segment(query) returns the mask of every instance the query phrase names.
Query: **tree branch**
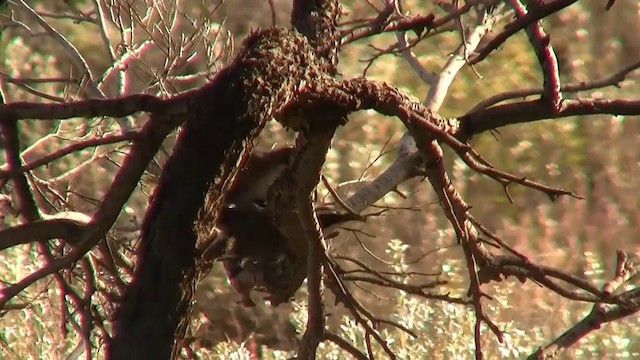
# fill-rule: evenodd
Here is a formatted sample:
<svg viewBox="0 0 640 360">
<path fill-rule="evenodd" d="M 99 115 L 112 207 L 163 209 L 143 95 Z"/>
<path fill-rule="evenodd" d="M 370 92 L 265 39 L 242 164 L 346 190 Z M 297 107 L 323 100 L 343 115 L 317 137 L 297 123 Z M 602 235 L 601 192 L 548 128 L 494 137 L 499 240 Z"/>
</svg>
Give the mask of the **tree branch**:
<svg viewBox="0 0 640 360">
<path fill-rule="evenodd" d="M 542 100 L 525 101 L 495 106 L 468 113 L 458 118 L 461 124 L 460 131 L 456 136 L 463 139 L 468 138 L 476 134 L 506 126 L 548 119 L 554 119 L 572 116 L 605 114 L 616 115 L 640 115 L 640 100 L 621 100 L 582 98 L 580 99 L 566 99 L 562 101 L 557 109 L 549 107 L 548 103 Z"/>
</svg>

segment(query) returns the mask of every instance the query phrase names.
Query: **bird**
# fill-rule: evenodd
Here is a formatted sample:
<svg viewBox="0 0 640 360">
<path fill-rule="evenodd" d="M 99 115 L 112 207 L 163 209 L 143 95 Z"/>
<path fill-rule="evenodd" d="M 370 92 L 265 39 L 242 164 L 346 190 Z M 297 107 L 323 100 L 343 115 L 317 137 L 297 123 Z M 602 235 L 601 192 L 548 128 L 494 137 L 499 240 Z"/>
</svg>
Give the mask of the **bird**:
<svg viewBox="0 0 640 360">
<path fill-rule="evenodd" d="M 296 255 L 291 253 L 288 248 L 288 241 L 275 224 L 272 216 L 268 209 L 268 192 L 270 187 L 282 172 L 288 168 L 289 160 L 295 150 L 291 146 L 265 151 L 254 151 L 246 162 L 238 172 L 226 195 L 224 203 L 218 217 L 217 226 L 222 235 L 218 244 L 220 256 L 216 259 L 222 262 L 231 285 L 240 296 L 239 302 L 246 307 L 256 306 L 249 293 L 255 289 L 264 291 L 278 285 L 274 283 L 276 279 L 286 278 L 285 271 L 295 271 Z M 349 221 L 362 220 L 358 214 L 339 210 L 330 206 L 320 205 L 315 208 L 320 226 L 324 229 Z"/>
</svg>

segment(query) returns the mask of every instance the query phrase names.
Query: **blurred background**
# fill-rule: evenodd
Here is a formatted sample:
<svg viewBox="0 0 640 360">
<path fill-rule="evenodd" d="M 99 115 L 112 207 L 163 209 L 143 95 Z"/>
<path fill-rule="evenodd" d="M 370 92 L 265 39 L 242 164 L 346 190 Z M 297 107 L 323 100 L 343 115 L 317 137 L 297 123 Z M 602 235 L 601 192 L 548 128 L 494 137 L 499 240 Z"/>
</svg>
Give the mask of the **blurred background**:
<svg viewBox="0 0 640 360">
<path fill-rule="evenodd" d="M 585 116 L 510 126 L 474 137 L 473 147 L 497 168 L 575 192 L 582 200 L 566 197 L 552 204 L 543 193 L 515 186 L 510 189 L 514 202 L 507 200 L 501 185 L 468 169 L 453 153 L 446 153 L 447 166 L 456 186 L 478 220 L 532 260 L 590 278 L 599 285 L 611 277 L 617 248 L 636 253 L 640 244 L 640 124 L 637 117 Z M 242 47 L 242 39 L 253 29 L 273 25 L 289 27 L 290 1 L 273 0 L 275 13 L 265 0 L 229 0 L 221 4 L 192 0 L 90 0 L 74 2 L 45 0 L 28 2 L 32 9 L 79 51 L 106 98 L 144 92 L 167 97 L 205 84 Z M 350 254 L 377 269 L 400 269 L 439 274 L 446 283 L 433 291 L 463 296 L 468 288 L 465 265 L 453 232 L 427 182 L 415 179 L 397 189 L 407 197 L 392 192 L 376 204 L 388 210 L 362 224 L 353 224 L 331 243 L 334 254 Z M 608 12 L 601 1 L 584 0 L 543 21 L 558 57 L 562 83 L 575 83 L 603 78 L 640 59 L 640 4 L 635 1 L 618 1 Z M 298 302 L 273 309 L 262 304 L 254 309 L 242 309 L 219 267 L 200 286 L 193 329 L 193 346 L 202 358 L 249 358 L 246 345 L 251 342 L 281 351 L 264 350 L 264 358 L 284 358 L 304 328 L 304 290 Z M 57 102 L 91 97 L 84 87 L 83 76 L 59 42 L 27 11 L 11 2 L 0 7 L 0 78 L 5 101 Z M 486 330 L 484 340 L 488 358 L 520 358 L 546 344 L 588 313 L 592 305 L 567 300 L 533 283 L 510 280 L 483 287 L 495 300 L 486 302 L 489 313 L 508 336 L 502 345 Z M 473 309 L 373 288 L 352 288 L 360 299 L 372 312 L 393 318 L 420 334 L 418 340 L 391 328 L 385 330 L 400 358 L 464 359 L 473 357 Z M 47 215 L 70 210 L 91 214 L 103 196 L 129 147 L 123 142 L 80 151 L 33 170 L 30 179 L 40 210 Z M 18 300 L 26 306 L 0 314 L 0 354 L 7 359 L 65 358 L 76 346 L 78 336 L 61 330 L 61 303 L 51 279 L 44 279 L 29 287 Z M 455 79 L 440 114 L 460 117 L 481 100 L 503 91 L 542 86 L 540 67 L 525 34 L 521 31 L 473 69 L 465 67 Z M 376 177 L 394 161 L 396 145 L 404 130 L 400 121 L 370 112 L 358 112 L 338 132 L 323 171 L 333 185 Z M 24 163 L 31 162 L 76 141 L 118 132 L 117 120 L 100 118 L 57 121 L 21 121 L 20 132 Z M 132 253 L 150 193 L 175 140 L 174 133 L 149 169 L 107 240 L 121 257 L 124 268 L 133 264 Z M 637 336 L 640 319 L 636 316 L 603 327 L 571 349 L 565 358 L 640 358 Z M 388 55 L 379 58 L 367 69 L 366 77 L 387 82 L 422 100 L 429 89 L 402 58 Z M 362 76 L 376 48 L 387 48 L 397 41 L 392 33 L 346 45 L 340 55 L 340 76 L 347 79 Z M 0 281 L 13 284 L 43 264 L 32 246 L 25 245 L 0 252 Z M 444 31 L 413 48 L 424 68 L 437 73 L 461 40 L 458 31 Z M 620 86 L 564 95 L 570 97 L 638 99 L 640 92 L 639 73 L 632 73 Z M 362 348 L 362 331 L 343 317 L 345 310 L 328 300 L 331 328 Z M 10 183 L 0 189 L 0 230 L 17 223 Z M 261 148 L 292 143 L 294 137 L 273 120 L 258 141 Z M 343 22 L 377 15 L 365 1 L 345 0 Z M 404 11 L 442 16 L 441 3 L 406 0 Z M 325 358 L 349 358 L 325 344 L 320 351 Z M 108 301 L 98 302 L 97 308 L 107 320 L 114 312 Z M 147 118 L 142 116 L 126 119 L 134 129 Z M 102 16 L 107 32 L 100 32 L 94 22 Z M 491 38 L 503 28 L 501 23 L 486 37 Z M 98 285 L 111 290 L 115 285 L 107 281 Z"/>
</svg>

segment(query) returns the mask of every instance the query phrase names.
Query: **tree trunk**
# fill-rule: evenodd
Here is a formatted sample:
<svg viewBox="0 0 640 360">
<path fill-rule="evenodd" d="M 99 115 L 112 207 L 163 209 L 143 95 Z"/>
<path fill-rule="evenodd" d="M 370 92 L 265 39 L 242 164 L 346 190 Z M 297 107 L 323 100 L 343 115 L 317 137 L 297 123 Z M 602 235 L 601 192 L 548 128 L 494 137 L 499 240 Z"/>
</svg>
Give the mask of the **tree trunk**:
<svg viewBox="0 0 640 360">
<path fill-rule="evenodd" d="M 184 126 L 172 155 L 166 164 L 145 216 L 143 224 L 135 276 L 120 308 L 108 355 L 113 359 L 168 359 L 178 357 L 190 317 L 195 288 L 202 266 L 199 256 L 203 245 L 211 237 L 223 195 L 244 148 L 248 148 L 268 120 L 275 116 L 300 84 L 323 74 L 316 64 L 315 55 L 305 38 L 292 31 L 274 28 L 252 34 L 245 41 L 244 48 L 233 63 L 206 86 L 198 90 L 181 96 L 190 98 L 189 103 L 193 113 Z"/>
</svg>

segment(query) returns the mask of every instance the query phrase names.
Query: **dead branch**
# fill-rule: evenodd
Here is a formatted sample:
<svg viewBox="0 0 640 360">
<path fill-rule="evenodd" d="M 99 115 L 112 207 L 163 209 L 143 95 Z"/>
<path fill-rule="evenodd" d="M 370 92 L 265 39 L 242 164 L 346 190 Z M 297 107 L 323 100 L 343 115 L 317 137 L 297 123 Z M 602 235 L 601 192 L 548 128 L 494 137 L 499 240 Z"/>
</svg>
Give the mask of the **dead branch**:
<svg viewBox="0 0 640 360">
<path fill-rule="evenodd" d="M 550 41 L 550 37 L 545 33 L 539 20 L 538 20 L 525 28 L 529 40 L 533 48 L 541 67 L 544 79 L 543 84 L 543 91 L 542 98 L 547 101 L 555 108 L 559 107 L 562 96 L 560 92 L 561 84 L 557 58 Z M 527 11 L 526 7 L 518 0 L 509 0 L 516 14 L 517 18 L 525 18 L 529 12 L 536 11 L 543 2 L 533 2 Z"/>
<path fill-rule="evenodd" d="M 639 289 L 634 289 L 615 296 L 621 299 L 630 299 L 631 301 L 623 301 L 619 304 L 609 304 L 602 302 L 595 303 L 590 313 L 585 317 L 548 345 L 540 348 L 528 357 L 528 359 L 553 359 L 591 333 L 602 328 L 606 323 L 618 320 L 632 315 L 640 311 L 640 301 L 638 301 Z M 632 277 L 637 273 L 637 268 L 631 263 L 628 255 L 622 251 L 617 252 L 616 271 L 613 278 L 602 287 L 602 291 L 609 296 L 613 296 L 612 293 L 624 285 Z"/>
<path fill-rule="evenodd" d="M 578 0 L 556 0 L 542 4 L 541 4 L 524 16 L 519 17 L 505 26 L 503 31 L 497 35 L 475 54 L 469 58 L 469 64 L 472 65 L 484 60 L 490 53 L 496 49 L 517 32 L 529 26 L 535 22 L 563 9 L 575 3 Z"/>
<path fill-rule="evenodd" d="M 152 116 L 141 130 L 139 140 L 134 142 L 121 168 L 104 198 L 101 205 L 75 241 L 76 247 L 62 259 L 54 259 L 46 266 L 39 269 L 27 276 L 17 283 L 3 288 L 0 292 L 0 308 L 12 298 L 34 282 L 69 266 L 79 260 L 101 240 L 114 223 L 123 206 L 137 185 L 138 181 L 165 138 L 172 129 L 183 121 L 185 108 L 181 99 L 174 102 L 159 103 L 165 106 L 157 106 L 162 115 Z M 78 110 L 73 104 L 55 105 L 50 106 L 58 109 L 60 114 L 66 114 L 70 117 L 87 113 L 97 115 L 95 111 L 119 112 L 115 110 L 98 106 L 100 110 L 88 106 L 92 101 L 79 102 Z M 28 108 L 24 103 L 13 107 L 11 103 L 0 108 L 0 121 L 3 125 L 15 118 L 24 118 L 21 109 Z M 60 226 L 75 228 L 77 224 L 70 220 L 56 222 Z M 131 100 L 123 99 L 114 103 L 129 105 L 128 110 L 135 111 L 130 109 Z M 48 119 L 50 114 L 35 111 L 34 114 L 39 114 Z M 48 106 L 33 106 L 41 111 Z M 150 100 L 154 97 L 143 97 Z M 133 99 L 141 98 L 136 95 Z M 102 101 L 96 101 L 103 105 Z M 168 104 L 173 104 L 171 108 Z"/>
<path fill-rule="evenodd" d="M 548 103 L 542 100 L 525 101 L 493 106 L 488 108 L 468 113 L 458 118 L 461 124 L 460 131 L 457 137 L 464 139 L 483 132 L 505 126 L 526 123 L 546 119 L 555 119 L 573 116 L 580 116 L 601 114 L 620 115 L 635 115 L 640 113 L 640 101 L 632 100 L 604 99 L 581 98 L 579 99 L 564 99 L 557 110 L 549 107 Z"/>
<path fill-rule="evenodd" d="M 628 65 L 616 72 L 608 76 L 599 79 L 571 84 L 562 85 L 559 91 L 566 93 L 584 91 L 598 89 L 610 86 L 620 87 L 622 83 L 629 74 L 640 68 L 640 60 Z M 532 95 L 542 94 L 545 88 L 531 88 L 504 92 L 490 97 L 479 102 L 468 113 L 473 113 L 507 100 L 519 98 L 525 98 Z"/>
</svg>

